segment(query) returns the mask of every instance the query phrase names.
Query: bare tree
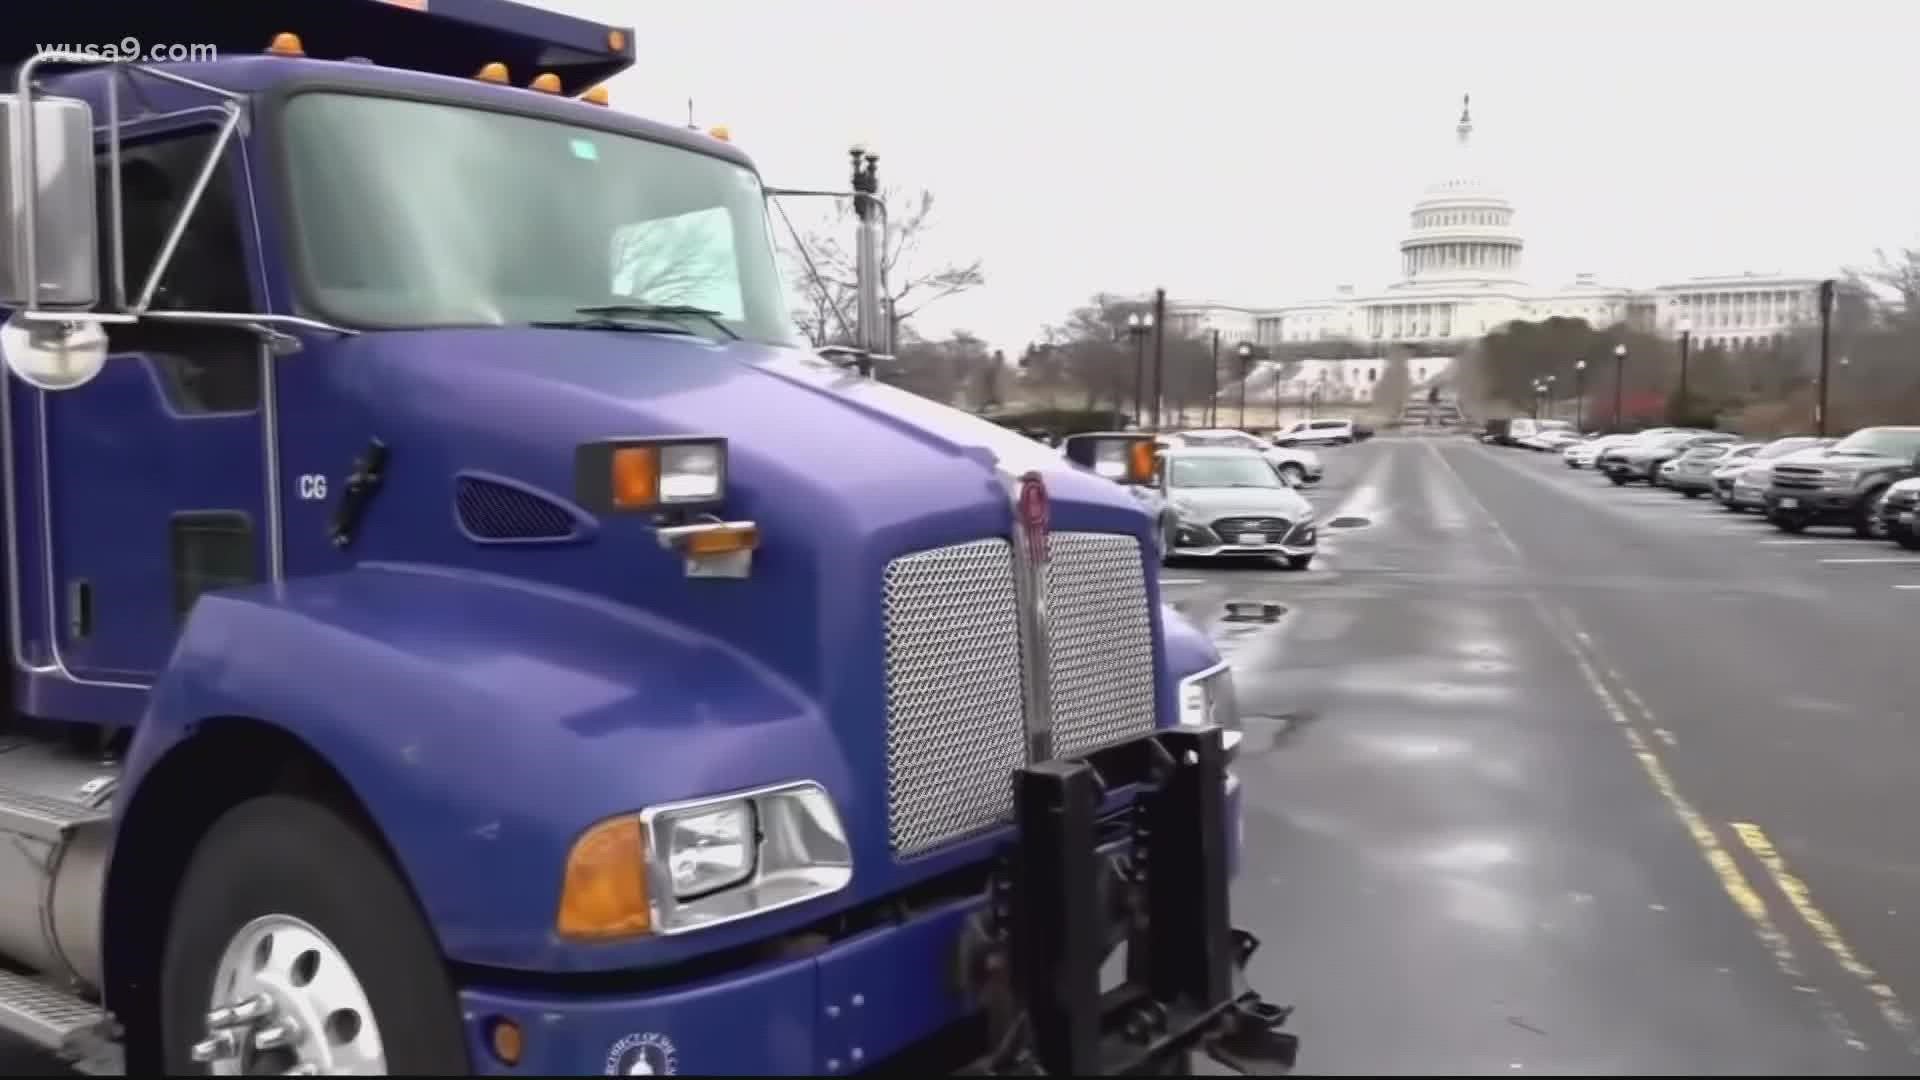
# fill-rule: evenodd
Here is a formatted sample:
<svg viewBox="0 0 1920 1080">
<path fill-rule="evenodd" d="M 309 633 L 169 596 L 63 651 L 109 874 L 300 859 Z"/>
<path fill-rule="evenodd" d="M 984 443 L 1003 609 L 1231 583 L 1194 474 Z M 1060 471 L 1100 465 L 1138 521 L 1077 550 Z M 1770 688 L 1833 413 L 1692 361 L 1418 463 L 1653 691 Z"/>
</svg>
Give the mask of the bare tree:
<svg viewBox="0 0 1920 1080">
<path fill-rule="evenodd" d="M 1003 358 L 972 333 L 961 329 L 945 340 L 927 342 L 909 332 L 907 341 L 896 347 L 896 365 L 878 374 L 888 382 L 932 399 L 962 407 L 983 408 L 1000 404 L 1005 392 Z"/>
<path fill-rule="evenodd" d="M 1872 268 L 1851 270 L 1847 275 L 1854 289 L 1843 291 L 1840 299 L 1844 302 L 1849 290 L 1867 299 L 1874 309 L 1879 321 L 1900 324 L 1912 323 L 1920 324 L 1920 248 L 1901 248 L 1891 255 L 1884 250 L 1875 251 L 1876 265 Z"/>
<path fill-rule="evenodd" d="M 1147 304 L 1103 293 L 1069 313 L 1063 322 L 1046 328 L 1044 348 L 1036 349 L 1041 363 L 1028 363 L 1022 377 L 1023 387 L 1044 388 L 1049 400 L 1058 392 L 1083 409 L 1106 407 L 1131 410 L 1137 359 L 1136 344 L 1127 334 L 1127 316 L 1147 312 Z M 1139 343 L 1150 363 L 1151 338 Z"/>
<path fill-rule="evenodd" d="M 728 228 L 724 209 L 648 221 L 616 231 L 612 293 L 653 304 L 694 306 L 730 311 L 735 305 L 715 296 L 715 291 L 732 285 L 734 249 L 729 236 L 716 237 L 713 230 Z"/>
<path fill-rule="evenodd" d="M 923 242 L 932 224 L 934 194 L 924 189 L 910 193 L 888 188 L 881 193 L 889 218 L 882 262 L 886 293 L 882 305 L 896 343 L 903 325 L 935 303 L 985 284 L 982 260 L 924 266 Z M 840 342 L 856 324 L 856 261 L 850 238 L 854 234 L 855 220 L 850 202 L 838 202 L 830 227 L 812 232 L 803 243 L 820 281 L 801 267 L 795 289 L 806 301 L 794 315 L 796 323 L 816 346 Z"/>
</svg>

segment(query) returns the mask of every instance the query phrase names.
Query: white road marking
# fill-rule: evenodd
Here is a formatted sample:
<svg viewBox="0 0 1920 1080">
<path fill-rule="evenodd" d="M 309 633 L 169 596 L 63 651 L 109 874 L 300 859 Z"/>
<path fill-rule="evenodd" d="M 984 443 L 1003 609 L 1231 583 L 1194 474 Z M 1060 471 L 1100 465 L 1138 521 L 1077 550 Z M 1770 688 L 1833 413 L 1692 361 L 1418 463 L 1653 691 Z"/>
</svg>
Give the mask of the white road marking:
<svg viewBox="0 0 1920 1080">
<path fill-rule="evenodd" d="M 1857 545 L 1862 542 L 1857 538 L 1849 537 L 1844 538 L 1836 537 L 1832 538 L 1806 538 L 1774 539 L 1758 541 L 1763 545 Z"/>
<path fill-rule="evenodd" d="M 1824 564 L 1920 564 L 1920 557 L 1878 557 L 1876 558 L 1854 558 L 1824 559 L 1818 560 Z"/>
<path fill-rule="evenodd" d="M 1898 590 L 1920 590 L 1920 585 L 1895 585 L 1891 587 Z"/>
<path fill-rule="evenodd" d="M 1182 578 L 1161 578 L 1161 586 L 1177 586 L 1196 585 L 1204 583 L 1204 579 Z"/>
</svg>

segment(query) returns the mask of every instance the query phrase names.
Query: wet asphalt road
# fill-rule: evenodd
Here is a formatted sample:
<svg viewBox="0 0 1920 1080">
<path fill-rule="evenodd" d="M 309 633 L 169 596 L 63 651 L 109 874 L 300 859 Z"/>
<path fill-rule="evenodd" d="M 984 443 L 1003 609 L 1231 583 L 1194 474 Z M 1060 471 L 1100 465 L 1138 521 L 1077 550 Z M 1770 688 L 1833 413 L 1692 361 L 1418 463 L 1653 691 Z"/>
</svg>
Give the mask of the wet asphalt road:
<svg viewBox="0 0 1920 1080">
<path fill-rule="evenodd" d="M 1312 494 L 1323 523 L 1345 514 L 1368 524 L 1329 532 L 1310 571 L 1199 564 L 1167 568 L 1168 597 L 1207 626 L 1235 662 L 1248 733 L 1243 756 L 1248 848 L 1235 898 L 1238 920 L 1265 940 L 1252 977 L 1270 997 L 1295 1004 L 1304 1073 L 1915 1073 L 1920 1070 L 1920 951 L 1910 946 L 1920 905 L 1920 787 L 1908 778 L 1920 765 L 1920 557 L 1832 532 L 1787 539 L 1755 519 L 1642 488 L 1618 489 L 1549 455 L 1483 447 L 1467 438 L 1384 438 L 1323 452 L 1329 476 Z M 1272 624 L 1223 621 L 1229 600 L 1278 602 L 1287 610 Z M 46 1073 L 44 1058 L 0 1050 L 0 1074 Z"/>
<path fill-rule="evenodd" d="M 1234 661 L 1249 732 L 1243 757 L 1248 847 L 1235 902 L 1239 921 L 1264 939 L 1253 980 L 1271 996 L 1296 1004 L 1302 1071 L 1348 1073 L 1913 1073 L 1920 1069 L 1920 954 L 1911 945 L 1920 905 L 1920 844 L 1913 836 L 1920 764 L 1920 557 L 1836 531 L 1792 541 L 1756 519 L 1645 487 L 1619 489 L 1550 455 L 1484 447 L 1467 438 L 1387 438 L 1323 453 L 1329 477 L 1313 495 L 1322 522 L 1347 514 L 1371 523 L 1325 535 L 1323 556 L 1309 572 L 1187 564 L 1167 570 L 1169 597 L 1210 627 Z M 1278 601 L 1287 611 L 1271 626 L 1222 621 L 1228 600 Z"/>
</svg>

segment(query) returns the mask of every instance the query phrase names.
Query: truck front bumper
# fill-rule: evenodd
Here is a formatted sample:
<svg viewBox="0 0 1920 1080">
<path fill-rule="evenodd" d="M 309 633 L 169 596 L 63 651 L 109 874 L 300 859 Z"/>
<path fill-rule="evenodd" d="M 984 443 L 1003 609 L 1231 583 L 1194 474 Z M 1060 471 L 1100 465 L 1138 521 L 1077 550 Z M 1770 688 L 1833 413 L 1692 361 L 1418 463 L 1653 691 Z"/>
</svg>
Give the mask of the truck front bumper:
<svg viewBox="0 0 1920 1080">
<path fill-rule="evenodd" d="M 474 1070 L 495 1075 L 663 1074 L 838 1075 L 880 1069 L 907 1059 L 940 1072 L 1100 1075 L 1179 1065 L 1189 1050 L 1204 1050 L 1243 1072 L 1278 1074 L 1293 1065 L 1294 1037 L 1278 1030 L 1288 1014 L 1245 988 L 1241 970 L 1257 942 L 1228 922 L 1227 886 L 1240 845 L 1239 785 L 1229 772 L 1218 727 L 1165 729 L 1080 760 L 1042 763 L 1016 773 L 1017 827 L 984 893 L 915 910 L 887 923 L 815 944 L 805 954 L 626 991 L 511 990 L 470 986 L 461 994 Z M 1125 985 L 1102 992 L 1102 963 L 1119 939 L 1127 942 Z M 505 1020 L 523 1033 L 519 1058 L 510 1065 L 494 1053 L 493 1030 Z M 1135 798 L 1118 820 L 1097 814 L 1104 793 L 1132 785 Z"/>
</svg>

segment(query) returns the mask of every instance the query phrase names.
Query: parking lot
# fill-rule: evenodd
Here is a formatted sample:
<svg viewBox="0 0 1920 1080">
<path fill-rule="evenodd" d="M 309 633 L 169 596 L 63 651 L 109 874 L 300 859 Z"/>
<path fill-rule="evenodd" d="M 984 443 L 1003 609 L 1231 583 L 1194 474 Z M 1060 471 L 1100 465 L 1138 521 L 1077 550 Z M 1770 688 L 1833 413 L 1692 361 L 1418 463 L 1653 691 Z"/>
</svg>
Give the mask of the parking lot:
<svg viewBox="0 0 1920 1080">
<path fill-rule="evenodd" d="M 1165 570 L 1168 598 L 1204 623 L 1235 661 L 1246 719 L 1247 855 L 1236 899 L 1244 919 L 1265 941 L 1255 976 L 1298 1004 L 1308 1072 L 1913 1073 L 1920 1044 L 1908 1000 L 1920 995 L 1920 955 L 1910 947 L 1920 906 L 1920 846 L 1909 825 L 1920 802 L 1910 771 L 1920 758 L 1920 674 L 1910 642 L 1920 615 L 1920 555 L 1823 527 L 1789 537 L 1754 515 L 1565 467 L 1559 455 L 1483 446 L 1470 437 L 1387 437 L 1322 452 L 1328 477 L 1312 494 L 1319 520 L 1364 522 L 1328 532 L 1312 570 L 1182 563 Z"/>
</svg>

